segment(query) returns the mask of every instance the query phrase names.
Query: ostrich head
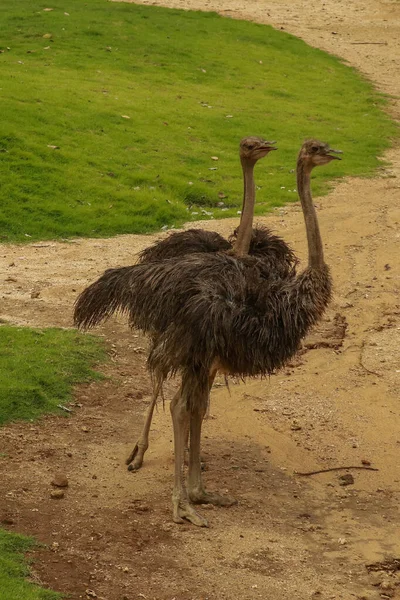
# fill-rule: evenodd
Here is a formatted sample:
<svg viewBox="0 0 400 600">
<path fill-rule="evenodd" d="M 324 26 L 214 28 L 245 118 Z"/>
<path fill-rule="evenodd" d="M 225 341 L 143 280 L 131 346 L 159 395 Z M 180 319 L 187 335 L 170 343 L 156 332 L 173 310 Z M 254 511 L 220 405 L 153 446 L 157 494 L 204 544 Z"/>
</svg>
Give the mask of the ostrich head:
<svg viewBox="0 0 400 600">
<path fill-rule="evenodd" d="M 304 141 L 299 153 L 299 158 L 309 170 L 313 169 L 316 166 L 324 165 L 335 159 L 342 160 L 335 154 L 341 154 L 341 151 L 330 148 L 329 144 L 313 139 Z"/>
<path fill-rule="evenodd" d="M 274 146 L 275 142 L 273 141 L 267 141 L 262 138 L 255 136 L 250 136 L 242 139 L 240 143 L 240 156 L 241 160 L 249 161 L 254 163 L 265 156 L 271 151 L 278 149 Z"/>
</svg>

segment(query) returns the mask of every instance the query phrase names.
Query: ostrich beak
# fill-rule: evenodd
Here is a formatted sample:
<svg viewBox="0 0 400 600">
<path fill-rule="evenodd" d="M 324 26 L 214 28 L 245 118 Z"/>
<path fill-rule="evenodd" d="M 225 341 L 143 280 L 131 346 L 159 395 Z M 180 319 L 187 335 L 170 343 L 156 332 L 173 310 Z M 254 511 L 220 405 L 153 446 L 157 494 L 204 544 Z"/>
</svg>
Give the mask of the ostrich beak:
<svg viewBox="0 0 400 600">
<path fill-rule="evenodd" d="M 276 141 L 264 141 L 262 146 L 258 149 L 263 150 L 268 150 L 270 151 L 279 149 L 275 146 L 274 146 L 276 143 Z"/>
<path fill-rule="evenodd" d="M 331 157 L 330 158 L 334 159 L 341 160 L 341 157 L 337 156 L 334 155 L 337 154 L 342 154 L 342 152 L 341 150 L 337 150 L 329 148 L 328 152 L 327 150 L 327 155 Z M 331 154 L 332 152 L 333 154 L 333 155 Z"/>
</svg>

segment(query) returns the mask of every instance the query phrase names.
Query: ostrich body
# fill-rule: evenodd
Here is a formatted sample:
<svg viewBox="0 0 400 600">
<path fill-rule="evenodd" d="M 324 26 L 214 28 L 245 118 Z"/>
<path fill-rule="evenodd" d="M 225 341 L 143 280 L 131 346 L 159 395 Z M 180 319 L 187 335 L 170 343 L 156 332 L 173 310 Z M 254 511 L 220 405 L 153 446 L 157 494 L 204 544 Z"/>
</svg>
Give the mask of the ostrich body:
<svg viewBox="0 0 400 600">
<path fill-rule="evenodd" d="M 168 376 L 180 373 L 182 378 L 180 392 L 172 399 L 171 410 L 174 431 L 175 473 L 173 500 L 173 518 L 176 523 L 186 519 L 199 526 L 207 526 L 206 520 L 194 510 L 193 503 L 233 504 L 234 499 L 206 492 L 202 482 L 200 455 L 201 426 L 207 408 L 210 380 L 219 368 L 228 374 L 244 377 L 270 374 L 294 355 L 301 340 L 322 315 L 331 297 L 331 277 L 323 256 L 323 248 L 310 189 L 311 170 L 316 166 L 327 163 L 336 158 L 327 144 L 311 140 L 304 143 L 300 151 L 297 164 L 298 188 L 306 226 L 309 255 L 308 267 L 300 274 L 290 273 L 284 278 L 271 274 L 261 258 L 247 255 L 250 237 L 239 238 L 237 255 L 224 253 L 184 255 L 179 262 L 171 258 L 108 271 L 80 295 L 75 310 L 75 323 L 82 327 L 91 327 L 118 310 L 129 315 L 130 326 L 143 330 L 153 337 L 147 364 L 159 388 Z M 188 485 L 184 482 L 184 451 L 188 430 L 190 436 Z"/>
<path fill-rule="evenodd" d="M 242 140 L 240 146 L 240 158 L 243 172 L 244 190 L 241 217 L 239 226 L 227 240 L 217 232 L 195 229 L 171 233 L 169 236 L 144 249 L 139 255 L 139 263 L 146 263 L 154 262 L 168 258 L 180 259 L 185 255 L 201 253 L 231 252 L 238 253 L 241 245 L 245 242 L 249 255 L 261 257 L 271 274 L 281 277 L 286 277 L 295 267 L 297 260 L 291 248 L 279 237 L 273 234 L 265 227 L 259 226 L 253 228 L 253 219 L 255 200 L 255 188 L 253 172 L 255 164 L 259 157 L 258 152 L 267 146 L 269 151 L 274 149 L 273 142 L 269 143 L 258 137 L 250 136 Z M 149 446 L 149 436 L 151 424 L 159 390 L 155 389 L 146 416 L 143 429 L 132 451 L 126 461 L 129 470 L 137 470 L 141 468 L 144 456 Z M 215 377 L 216 372 L 210 378 L 210 390 Z"/>
</svg>

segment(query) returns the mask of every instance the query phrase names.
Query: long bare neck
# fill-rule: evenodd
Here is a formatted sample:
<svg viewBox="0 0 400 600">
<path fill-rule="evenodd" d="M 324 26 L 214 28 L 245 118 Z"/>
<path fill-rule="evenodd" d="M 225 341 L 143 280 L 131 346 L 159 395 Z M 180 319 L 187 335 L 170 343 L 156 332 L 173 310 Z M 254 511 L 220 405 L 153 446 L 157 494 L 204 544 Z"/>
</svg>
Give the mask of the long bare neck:
<svg viewBox="0 0 400 600">
<path fill-rule="evenodd" d="M 255 161 L 250 161 L 241 159 L 244 183 L 244 194 L 242 208 L 241 217 L 235 244 L 234 245 L 234 250 L 236 255 L 241 256 L 247 255 L 249 252 L 250 244 L 252 236 L 253 222 L 255 203 L 255 194 L 254 171 Z"/>
<path fill-rule="evenodd" d="M 316 212 L 312 200 L 310 178 L 311 180 L 311 169 L 306 167 L 300 156 L 297 165 L 297 187 L 302 207 L 305 222 L 308 244 L 308 248 L 309 258 L 308 263 L 310 267 L 320 269 L 325 265 L 324 261 L 323 248 Z"/>
</svg>

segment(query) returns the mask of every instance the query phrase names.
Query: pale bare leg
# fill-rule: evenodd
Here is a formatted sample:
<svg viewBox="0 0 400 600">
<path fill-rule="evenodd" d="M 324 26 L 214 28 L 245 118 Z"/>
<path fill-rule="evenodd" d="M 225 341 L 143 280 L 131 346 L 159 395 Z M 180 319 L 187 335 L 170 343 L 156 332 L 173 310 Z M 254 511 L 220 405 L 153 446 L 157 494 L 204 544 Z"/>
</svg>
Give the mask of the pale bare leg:
<svg viewBox="0 0 400 600">
<path fill-rule="evenodd" d="M 140 436 L 128 458 L 125 460 L 129 471 L 138 470 L 140 469 L 143 463 L 144 455 L 149 445 L 149 434 L 154 410 L 160 389 L 160 385 L 156 385 L 153 391 L 153 395 L 151 401 L 146 417 L 144 426 Z"/>
<path fill-rule="evenodd" d="M 237 504 L 237 500 L 229 496 L 224 496 L 214 493 L 206 492 L 202 480 L 201 457 L 200 451 L 201 433 L 202 424 L 206 410 L 206 405 L 192 412 L 190 419 L 190 438 L 189 461 L 188 490 L 190 501 L 196 504 L 211 504 L 221 506 L 230 506 Z"/>
<path fill-rule="evenodd" d="M 171 411 L 174 433 L 175 472 L 173 495 L 172 497 L 173 503 L 173 520 L 177 523 L 183 523 L 185 519 L 198 526 L 208 526 L 207 521 L 196 512 L 189 501 L 185 484 L 184 469 L 184 454 L 188 433 L 190 418 L 190 414 L 186 406 L 186 398 L 179 391 L 173 399 L 171 403 Z"/>
</svg>

